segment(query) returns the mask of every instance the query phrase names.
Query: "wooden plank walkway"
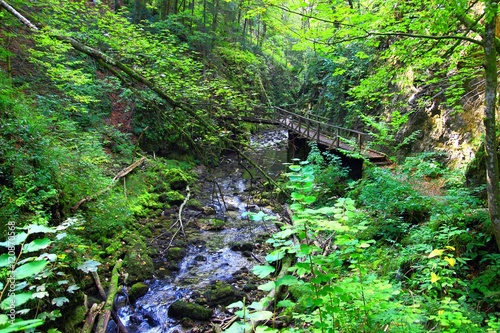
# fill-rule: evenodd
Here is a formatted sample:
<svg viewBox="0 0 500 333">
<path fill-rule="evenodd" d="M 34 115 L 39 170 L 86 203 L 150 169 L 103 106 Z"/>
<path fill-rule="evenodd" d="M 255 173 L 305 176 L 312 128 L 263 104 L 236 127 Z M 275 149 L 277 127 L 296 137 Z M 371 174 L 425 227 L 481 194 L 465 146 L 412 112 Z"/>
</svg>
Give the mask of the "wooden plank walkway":
<svg viewBox="0 0 500 333">
<path fill-rule="evenodd" d="M 256 112 L 244 114 L 238 116 L 226 117 L 224 119 L 264 124 L 273 124 L 287 129 L 303 138 L 314 141 L 330 150 L 357 152 L 374 164 L 382 166 L 392 164 L 385 154 L 372 149 L 366 148 L 371 138 L 369 134 L 362 132 L 329 124 L 327 118 L 311 114 L 304 115 L 288 111 L 278 107 L 274 107 L 274 112 Z"/>
<path fill-rule="evenodd" d="M 370 135 L 362 132 L 328 124 L 326 118 L 318 116 L 305 115 L 301 115 L 278 108 L 275 108 L 275 118 L 280 125 L 298 135 L 309 140 L 314 141 L 330 150 L 358 152 L 371 162 L 377 165 L 387 165 L 392 163 L 385 154 L 374 150 L 365 148 L 365 144 L 370 140 Z"/>
</svg>

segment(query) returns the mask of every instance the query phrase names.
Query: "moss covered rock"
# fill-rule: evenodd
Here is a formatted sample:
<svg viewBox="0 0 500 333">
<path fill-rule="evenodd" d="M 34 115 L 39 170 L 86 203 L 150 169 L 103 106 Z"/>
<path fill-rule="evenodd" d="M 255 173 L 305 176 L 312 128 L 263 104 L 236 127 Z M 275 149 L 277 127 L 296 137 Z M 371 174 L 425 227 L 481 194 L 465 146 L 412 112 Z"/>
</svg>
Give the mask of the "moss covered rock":
<svg viewBox="0 0 500 333">
<path fill-rule="evenodd" d="M 66 317 L 65 315 L 64 331 L 68 333 L 76 333 L 81 331 L 81 323 L 85 320 L 87 309 L 82 305 L 78 306 L 71 311 Z"/>
<path fill-rule="evenodd" d="M 133 284 L 130 289 L 128 295 L 128 297 L 131 303 L 133 303 L 139 298 L 145 295 L 149 289 L 149 287 L 146 283 L 142 282 L 138 282 L 134 284 Z"/>
<path fill-rule="evenodd" d="M 171 247 L 173 248 L 169 248 L 167 252 L 167 258 L 169 261 L 173 261 L 175 262 L 179 261 L 183 258 L 184 254 L 184 251 L 179 247 Z"/>
<path fill-rule="evenodd" d="M 213 310 L 204 307 L 200 305 L 195 303 L 191 303 L 179 300 L 178 300 L 170 305 L 168 312 L 168 316 L 175 318 L 190 318 L 190 319 L 206 321 L 209 320 L 213 313 Z"/>
<path fill-rule="evenodd" d="M 231 285 L 225 282 L 218 281 L 212 285 L 211 285 L 210 289 L 205 292 L 205 296 L 210 307 L 215 307 L 219 305 L 223 305 L 225 306 L 230 304 L 241 300 L 246 297 L 245 293 L 237 289 Z"/>
<path fill-rule="evenodd" d="M 154 268 L 153 262 L 151 258 L 148 253 L 148 250 L 144 242 L 140 241 L 137 241 L 132 244 L 126 248 L 126 255 L 124 261 L 124 265 L 125 269 L 129 276 L 127 281 L 130 283 L 134 283 L 139 281 L 143 281 L 149 279 L 153 276 Z"/>
</svg>

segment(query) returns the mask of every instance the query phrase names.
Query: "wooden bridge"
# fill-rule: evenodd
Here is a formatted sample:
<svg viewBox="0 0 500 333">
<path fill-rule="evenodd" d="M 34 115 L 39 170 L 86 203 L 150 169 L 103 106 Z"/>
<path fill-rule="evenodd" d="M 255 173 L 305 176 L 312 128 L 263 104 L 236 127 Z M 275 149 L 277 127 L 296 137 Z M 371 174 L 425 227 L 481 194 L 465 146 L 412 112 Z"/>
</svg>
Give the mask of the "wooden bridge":
<svg viewBox="0 0 500 333">
<path fill-rule="evenodd" d="M 310 114 L 303 115 L 288 111 L 278 107 L 274 107 L 274 112 L 248 114 L 237 117 L 232 119 L 257 123 L 278 125 L 308 140 L 317 142 L 317 144 L 332 150 L 350 152 L 356 152 L 376 165 L 387 165 L 392 163 L 385 154 L 366 147 L 372 137 L 369 134 L 362 132 L 329 124 L 327 118 L 316 115 Z"/>
</svg>

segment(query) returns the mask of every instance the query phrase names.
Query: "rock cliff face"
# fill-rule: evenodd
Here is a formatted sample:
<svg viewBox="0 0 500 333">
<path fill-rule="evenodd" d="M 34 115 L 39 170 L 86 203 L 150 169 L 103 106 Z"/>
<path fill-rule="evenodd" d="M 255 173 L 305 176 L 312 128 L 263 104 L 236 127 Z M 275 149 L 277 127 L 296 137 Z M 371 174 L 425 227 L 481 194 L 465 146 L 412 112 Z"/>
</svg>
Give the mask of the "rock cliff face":
<svg viewBox="0 0 500 333">
<path fill-rule="evenodd" d="M 483 117 L 482 106 L 479 102 L 463 101 L 463 111 L 457 111 L 449 108 L 444 104 L 440 98 L 427 98 L 425 102 L 421 100 L 425 98 L 418 98 L 418 93 L 409 97 L 407 110 L 412 113 L 408 121 L 398 133 L 397 137 L 400 142 L 406 137 L 419 130 L 417 139 L 408 145 L 401 151 L 401 155 L 405 155 L 427 151 L 441 151 L 446 158 L 442 161 L 451 168 L 466 167 L 475 157 L 477 152 L 481 145 L 484 128 L 482 123 Z"/>
</svg>

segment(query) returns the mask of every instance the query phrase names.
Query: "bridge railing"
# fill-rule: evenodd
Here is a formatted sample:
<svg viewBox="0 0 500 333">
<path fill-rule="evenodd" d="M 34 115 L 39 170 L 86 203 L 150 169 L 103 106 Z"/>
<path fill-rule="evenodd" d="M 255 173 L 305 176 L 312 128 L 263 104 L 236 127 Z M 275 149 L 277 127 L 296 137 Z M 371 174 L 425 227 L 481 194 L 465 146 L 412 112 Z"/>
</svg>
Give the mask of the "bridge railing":
<svg viewBox="0 0 500 333">
<path fill-rule="evenodd" d="M 326 123 L 329 120 L 325 117 L 310 114 L 302 115 L 291 112 L 278 107 L 274 107 L 275 113 L 275 118 L 283 126 L 291 130 L 302 134 L 310 139 L 320 143 L 326 138 L 331 141 L 330 149 L 335 148 L 345 148 L 345 144 L 348 144 L 348 141 L 355 140 L 357 148 L 361 151 L 365 143 L 370 139 L 370 135 L 366 133 Z"/>
</svg>

